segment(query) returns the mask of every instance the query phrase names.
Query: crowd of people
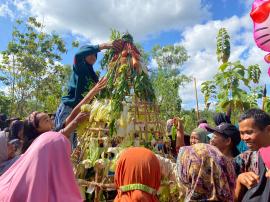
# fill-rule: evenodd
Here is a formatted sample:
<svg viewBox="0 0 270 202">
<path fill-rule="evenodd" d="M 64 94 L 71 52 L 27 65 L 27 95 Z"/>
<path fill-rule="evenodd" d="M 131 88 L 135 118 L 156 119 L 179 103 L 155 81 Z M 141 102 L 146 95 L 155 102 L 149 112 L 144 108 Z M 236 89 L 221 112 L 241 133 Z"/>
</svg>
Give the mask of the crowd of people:
<svg viewBox="0 0 270 202">
<path fill-rule="evenodd" d="M 228 114 L 219 113 L 214 117 L 215 127 L 209 126 L 206 120 L 200 120 L 197 127 L 187 137 L 181 119 L 175 118 L 167 122 L 167 130 L 170 141 L 170 149 L 176 161 L 154 153 L 147 148 L 137 147 L 128 148 L 122 152 L 117 162 L 113 187 L 118 191 L 114 201 L 119 202 L 139 201 L 152 202 L 158 201 L 157 194 L 163 177 L 169 179 L 179 187 L 179 201 L 270 201 L 270 170 L 270 115 L 259 109 L 250 109 L 241 115 L 237 125 L 233 125 Z M 7 118 L 1 115 L 0 150 L 0 202 L 7 202 L 55 202 L 61 201 L 70 202 L 83 201 L 77 181 L 74 175 L 70 158 L 71 151 L 76 147 L 76 138 L 74 131 L 80 122 L 90 115 L 79 110 L 84 103 L 89 103 L 98 92 L 106 86 L 107 81 L 105 77 L 99 81 L 93 69 L 93 65 L 96 60 L 98 51 L 107 48 L 112 48 L 116 50 L 121 48 L 121 41 L 116 41 L 111 44 L 107 43 L 96 46 L 83 46 L 75 57 L 71 79 L 68 88 L 68 95 L 63 97 L 55 117 L 43 112 L 32 112 L 25 120 L 4 120 Z M 89 82 L 93 84 L 90 90 L 86 89 Z M 162 141 L 157 143 L 157 148 L 162 148 Z M 83 98 L 83 93 L 88 92 Z"/>
</svg>

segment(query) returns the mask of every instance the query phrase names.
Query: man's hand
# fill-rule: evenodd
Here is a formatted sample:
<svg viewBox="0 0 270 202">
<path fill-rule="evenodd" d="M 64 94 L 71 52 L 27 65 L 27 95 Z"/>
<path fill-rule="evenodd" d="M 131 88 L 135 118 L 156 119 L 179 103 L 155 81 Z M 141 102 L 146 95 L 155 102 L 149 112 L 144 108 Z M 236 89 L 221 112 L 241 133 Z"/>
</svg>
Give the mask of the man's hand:
<svg viewBox="0 0 270 202">
<path fill-rule="evenodd" d="M 179 131 L 183 133 L 184 133 L 184 128 L 182 120 L 178 117 L 174 117 L 174 120 L 176 125 L 174 126 L 178 129 L 176 130 Z"/>
<path fill-rule="evenodd" d="M 259 176 L 257 175 L 253 172 L 244 172 L 246 173 L 242 173 L 238 176 L 237 181 L 239 183 L 243 185 L 247 188 L 249 189 L 253 187 L 253 186 L 258 184 L 259 180 Z"/>
<path fill-rule="evenodd" d="M 109 49 L 113 48 L 117 54 L 118 53 L 121 52 L 123 48 L 124 44 L 124 43 L 120 38 L 119 40 L 115 40 L 111 43 L 107 43 L 99 44 L 99 49 L 101 50 L 105 49 Z"/>
</svg>

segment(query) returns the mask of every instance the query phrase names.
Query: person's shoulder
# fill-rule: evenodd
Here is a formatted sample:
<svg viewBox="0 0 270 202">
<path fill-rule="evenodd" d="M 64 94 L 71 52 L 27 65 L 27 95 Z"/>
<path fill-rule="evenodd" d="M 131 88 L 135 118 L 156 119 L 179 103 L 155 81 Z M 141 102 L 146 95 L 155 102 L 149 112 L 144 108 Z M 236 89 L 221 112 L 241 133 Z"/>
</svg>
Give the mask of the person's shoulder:
<svg viewBox="0 0 270 202">
<path fill-rule="evenodd" d="M 239 163 L 244 161 L 245 162 L 249 161 L 253 159 L 256 159 L 258 154 L 258 151 L 254 151 L 248 150 L 236 156 L 233 160 L 235 163 Z"/>
</svg>

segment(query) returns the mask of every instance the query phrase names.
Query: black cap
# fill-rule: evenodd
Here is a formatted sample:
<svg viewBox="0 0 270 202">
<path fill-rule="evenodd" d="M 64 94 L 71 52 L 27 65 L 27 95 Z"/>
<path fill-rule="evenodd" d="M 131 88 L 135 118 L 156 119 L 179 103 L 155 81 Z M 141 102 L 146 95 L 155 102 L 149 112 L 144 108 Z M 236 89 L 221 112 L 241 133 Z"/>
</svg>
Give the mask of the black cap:
<svg viewBox="0 0 270 202">
<path fill-rule="evenodd" d="M 240 133 L 237 127 L 229 123 L 222 123 L 217 126 L 218 127 L 212 128 L 208 126 L 206 127 L 207 131 L 212 132 L 210 133 L 217 132 L 223 136 L 223 137 L 228 138 L 230 137 L 235 146 L 238 145 L 241 140 Z"/>
</svg>

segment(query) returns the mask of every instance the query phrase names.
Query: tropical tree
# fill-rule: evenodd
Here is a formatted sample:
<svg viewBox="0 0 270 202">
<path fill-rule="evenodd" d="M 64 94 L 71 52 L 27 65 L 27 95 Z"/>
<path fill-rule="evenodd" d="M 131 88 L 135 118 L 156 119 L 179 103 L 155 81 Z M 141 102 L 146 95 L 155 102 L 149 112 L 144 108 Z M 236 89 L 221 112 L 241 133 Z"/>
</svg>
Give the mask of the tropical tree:
<svg viewBox="0 0 270 202">
<path fill-rule="evenodd" d="M 185 75 L 181 73 L 181 67 L 188 59 L 188 55 L 186 50 L 183 46 L 179 45 L 170 45 L 162 47 L 158 45 L 153 48 L 152 53 L 152 58 L 157 62 L 158 66 L 157 70 L 152 70 L 151 78 L 155 91 L 156 96 L 159 103 L 161 107 L 161 113 L 164 119 L 167 119 L 180 114 L 182 101 L 179 95 L 179 88 L 187 83 L 191 81 L 191 79 Z"/>
<path fill-rule="evenodd" d="M 33 17 L 29 17 L 27 21 L 17 20 L 12 33 L 12 40 L 9 42 L 6 50 L 2 52 L 3 59 L 0 65 L 0 80 L 8 89 L 8 95 L 11 100 L 11 105 L 9 109 L 9 114 L 15 116 L 13 115 L 23 116 L 34 110 L 42 110 L 55 111 L 61 97 L 64 85 L 70 71 L 70 67 L 61 64 L 61 55 L 67 52 L 66 46 L 62 38 L 55 33 L 47 34 L 44 30 L 44 26 Z M 75 41 L 74 46 L 79 45 Z"/>
<path fill-rule="evenodd" d="M 201 91 L 204 95 L 206 105 L 209 101 L 209 99 L 218 103 L 217 109 L 221 111 L 226 111 L 227 108 L 230 107 L 234 113 L 239 112 L 257 106 L 257 99 L 262 97 L 262 88 L 258 85 L 261 73 L 260 67 L 257 64 L 246 67 L 241 64 L 240 61 L 232 62 L 229 61 L 230 53 L 230 38 L 225 28 L 219 30 L 217 38 L 217 57 L 218 61 L 223 63 L 218 67 L 218 73 L 214 76 L 213 80 L 207 81 L 201 84 Z"/>
<path fill-rule="evenodd" d="M 8 110 L 11 103 L 11 101 L 10 97 L 7 96 L 4 92 L 0 91 L 0 113 L 8 114 Z"/>
<path fill-rule="evenodd" d="M 197 118 L 195 109 L 190 109 L 192 110 L 181 110 L 180 116 L 183 121 L 184 125 L 184 129 L 186 133 L 191 134 L 192 130 L 193 130 L 198 127 L 197 122 Z M 216 113 L 210 110 L 203 110 L 201 111 L 200 112 L 200 118 L 203 119 L 207 120 L 208 124 L 211 125 L 215 125 L 214 120 L 213 118 L 215 114 Z"/>
</svg>

